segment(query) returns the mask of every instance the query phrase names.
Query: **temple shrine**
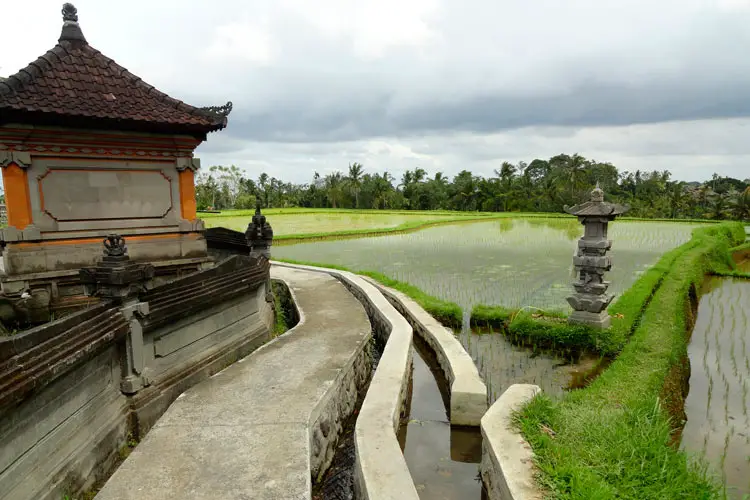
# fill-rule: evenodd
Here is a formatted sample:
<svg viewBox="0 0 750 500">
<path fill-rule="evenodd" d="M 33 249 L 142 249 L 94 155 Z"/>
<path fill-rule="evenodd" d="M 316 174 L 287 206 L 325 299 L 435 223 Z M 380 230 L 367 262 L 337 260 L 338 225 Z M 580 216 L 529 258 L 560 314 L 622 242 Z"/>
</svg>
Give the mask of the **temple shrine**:
<svg viewBox="0 0 750 500">
<path fill-rule="evenodd" d="M 7 206 L 7 226 L 0 231 L 2 254 L 0 262 L 0 318 L 19 311 L 31 321 L 44 321 L 50 312 L 72 306 L 86 297 L 78 276 L 80 268 L 94 265 L 100 257 L 103 238 L 113 232 L 126 238 L 132 261 L 148 261 L 155 267 L 155 280 L 162 282 L 212 265 L 202 231 L 205 226 L 196 215 L 194 175 L 200 164 L 193 151 L 210 133 L 226 128 L 232 105 L 197 108 L 164 94 L 89 45 L 78 22 L 77 10 L 72 4 L 63 5 L 63 27 L 57 45 L 14 75 L 0 80 L 0 159 Z"/>
</svg>

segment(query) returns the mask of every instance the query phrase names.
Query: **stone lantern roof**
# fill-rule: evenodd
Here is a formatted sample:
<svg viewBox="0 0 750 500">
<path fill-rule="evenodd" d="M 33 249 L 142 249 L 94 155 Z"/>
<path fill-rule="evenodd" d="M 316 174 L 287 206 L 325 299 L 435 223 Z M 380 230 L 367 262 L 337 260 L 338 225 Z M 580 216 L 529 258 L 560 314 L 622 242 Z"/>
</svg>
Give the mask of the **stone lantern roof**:
<svg viewBox="0 0 750 500">
<path fill-rule="evenodd" d="M 77 8 L 67 2 L 62 9 L 63 25 L 58 44 L 19 72 L 0 81 L 0 125 L 10 123 L 59 126 L 70 128 L 110 129 L 172 134 L 188 134 L 204 139 L 207 133 L 220 130 L 227 126 L 227 118 L 232 108 L 231 101 L 223 106 L 197 108 L 164 94 L 89 45 L 78 22 Z"/>
<path fill-rule="evenodd" d="M 627 205 L 615 204 L 604 201 L 604 193 L 597 182 L 596 187 L 592 190 L 590 200 L 572 207 L 565 206 L 564 209 L 566 213 L 580 217 L 604 217 L 613 218 L 628 211 L 630 207 Z"/>
</svg>

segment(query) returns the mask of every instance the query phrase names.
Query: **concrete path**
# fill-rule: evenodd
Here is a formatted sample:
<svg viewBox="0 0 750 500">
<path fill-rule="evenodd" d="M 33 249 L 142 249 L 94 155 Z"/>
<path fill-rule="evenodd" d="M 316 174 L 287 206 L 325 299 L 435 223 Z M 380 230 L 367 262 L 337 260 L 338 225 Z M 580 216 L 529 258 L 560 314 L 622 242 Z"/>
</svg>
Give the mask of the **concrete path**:
<svg viewBox="0 0 750 500">
<path fill-rule="evenodd" d="M 289 284 L 301 313 L 300 325 L 261 348 L 249 356 L 189 390 L 177 399 L 96 496 L 96 500 L 235 499 L 308 499 L 311 495 L 309 422 L 340 378 L 340 373 L 351 365 L 352 358 L 369 338 L 371 327 L 363 306 L 339 282 L 327 274 L 273 267 L 272 276 Z"/>
</svg>

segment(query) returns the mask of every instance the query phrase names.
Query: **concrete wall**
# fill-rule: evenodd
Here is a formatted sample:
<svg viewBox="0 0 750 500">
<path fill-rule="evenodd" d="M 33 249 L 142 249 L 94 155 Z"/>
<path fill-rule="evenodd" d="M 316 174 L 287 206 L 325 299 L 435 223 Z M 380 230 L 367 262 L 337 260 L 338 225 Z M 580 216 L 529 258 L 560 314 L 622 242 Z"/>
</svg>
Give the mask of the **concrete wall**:
<svg viewBox="0 0 750 500">
<path fill-rule="evenodd" d="M 129 395 L 124 394 L 121 389 L 130 373 L 131 358 L 136 327 L 132 326 L 127 342 L 112 344 L 95 357 L 75 366 L 43 389 L 32 394 L 20 403 L 0 414 L 0 496 L 1 500 L 59 500 L 63 494 L 78 494 L 108 476 L 117 461 L 120 448 L 124 445 L 129 434 L 134 437 L 142 436 L 180 393 L 254 350 L 269 338 L 273 320 L 273 311 L 265 296 L 264 284 L 233 300 L 196 313 L 173 324 L 143 335 L 142 348 L 148 385 Z M 139 321 L 135 314 L 131 321 Z"/>
<path fill-rule="evenodd" d="M 527 384 L 515 384 L 510 386 L 490 408 L 481 420 L 482 448 L 481 476 L 488 495 L 488 500 L 541 500 L 543 496 L 535 483 L 534 474 L 533 453 L 529 445 L 518 431 L 513 428 L 512 421 L 513 412 L 519 410 L 541 390 L 538 386 Z"/>
<path fill-rule="evenodd" d="M 452 425 L 465 426 L 478 426 L 488 407 L 486 387 L 479 374 L 476 365 L 451 330 L 443 326 L 414 301 L 402 293 L 384 286 L 370 278 L 362 277 L 374 285 L 409 322 L 418 336 L 424 340 L 434 353 L 448 383 L 450 388 L 450 420 Z"/>
<path fill-rule="evenodd" d="M 412 329 L 410 325 L 374 286 L 355 274 L 329 269 L 274 262 L 273 265 L 328 273 L 341 281 L 360 301 L 366 309 L 375 333 L 386 344 L 362 405 L 355 427 L 355 488 L 358 498 L 372 500 L 417 500 L 419 497 L 397 439 L 397 431 L 405 414 L 412 363 Z"/>
</svg>

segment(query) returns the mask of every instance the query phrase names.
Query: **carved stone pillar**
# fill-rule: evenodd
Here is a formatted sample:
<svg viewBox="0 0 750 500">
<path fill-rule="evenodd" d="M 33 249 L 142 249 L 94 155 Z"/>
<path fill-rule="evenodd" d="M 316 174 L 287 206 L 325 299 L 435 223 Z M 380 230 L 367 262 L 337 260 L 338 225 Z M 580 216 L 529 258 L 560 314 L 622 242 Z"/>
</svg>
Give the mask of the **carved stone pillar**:
<svg viewBox="0 0 750 500">
<path fill-rule="evenodd" d="M 270 260 L 270 248 L 272 244 L 273 236 L 273 231 L 271 225 L 267 222 L 266 218 L 261 212 L 260 202 L 256 206 L 256 210 L 251 222 L 246 230 L 245 235 L 247 241 L 250 248 L 250 255 L 262 255 Z"/>
<path fill-rule="evenodd" d="M 84 286 L 86 294 L 113 301 L 121 307 L 121 311 L 130 324 L 130 331 L 126 339 L 126 363 L 124 377 L 121 383 L 123 393 L 132 394 L 150 383 L 145 372 L 143 336 L 143 330 L 139 319 L 144 317 L 149 313 L 148 303 L 139 301 L 138 294 L 145 291 L 148 281 L 154 277 L 154 267 L 150 264 L 133 263 L 128 255 L 124 237 L 116 234 L 110 234 L 104 240 L 104 255 L 96 267 L 80 269 L 80 278 Z"/>
<path fill-rule="evenodd" d="M 260 202 L 256 206 L 256 210 L 251 222 L 248 226 L 245 235 L 250 251 L 250 256 L 262 256 L 269 260 L 271 257 L 270 253 L 273 237 L 273 231 L 271 225 L 267 222 L 266 218 L 261 212 Z M 267 302 L 273 303 L 272 286 L 269 278 L 266 282 L 265 288 L 266 298 Z"/>
<path fill-rule="evenodd" d="M 566 299 L 574 310 L 567 320 L 571 324 L 583 324 L 598 328 L 605 329 L 610 326 L 611 319 L 606 310 L 615 295 L 606 294 L 610 282 L 604 280 L 604 272 L 611 270 L 611 259 L 607 254 L 613 242 L 607 239 L 608 223 L 630 208 L 626 206 L 604 202 L 604 194 L 598 184 L 591 194 L 590 201 L 571 207 L 565 207 L 566 212 L 576 216 L 584 226 L 584 235 L 578 242 L 578 251 L 573 261 L 579 279 L 572 284 L 576 293 Z"/>
</svg>

